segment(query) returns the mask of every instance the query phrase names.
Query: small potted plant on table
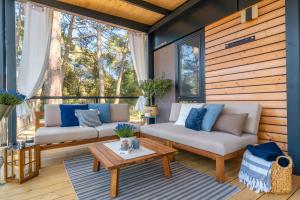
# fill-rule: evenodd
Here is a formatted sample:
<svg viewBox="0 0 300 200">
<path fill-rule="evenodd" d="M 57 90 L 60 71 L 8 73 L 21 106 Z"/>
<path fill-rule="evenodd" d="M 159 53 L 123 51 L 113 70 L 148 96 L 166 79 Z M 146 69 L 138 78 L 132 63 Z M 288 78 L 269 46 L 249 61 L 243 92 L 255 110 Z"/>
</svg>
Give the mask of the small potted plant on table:
<svg viewBox="0 0 300 200">
<path fill-rule="evenodd" d="M 162 98 L 165 94 L 167 92 L 171 89 L 172 85 L 172 80 L 168 79 L 151 79 L 143 81 L 142 81 L 140 86 L 144 94 L 144 95 L 147 99 L 147 103 L 145 107 L 145 116 L 158 116 L 159 111 L 158 110 L 158 106 L 153 103 L 153 99 L 154 97 L 158 98 Z"/>
<path fill-rule="evenodd" d="M 122 124 L 118 124 L 114 130 L 116 134 L 116 135 L 120 137 L 121 146 L 121 150 L 123 151 L 127 151 L 131 149 L 132 143 L 132 142 L 135 138 L 134 133 L 134 126 L 129 124 L 124 123 Z"/>
</svg>

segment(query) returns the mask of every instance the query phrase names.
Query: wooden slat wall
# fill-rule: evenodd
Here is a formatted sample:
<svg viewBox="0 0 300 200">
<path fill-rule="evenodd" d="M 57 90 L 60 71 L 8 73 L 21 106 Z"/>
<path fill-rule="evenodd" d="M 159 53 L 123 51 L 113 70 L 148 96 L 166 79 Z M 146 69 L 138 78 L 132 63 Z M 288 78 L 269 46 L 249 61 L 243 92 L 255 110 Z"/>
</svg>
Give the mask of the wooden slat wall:
<svg viewBox="0 0 300 200">
<path fill-rule="evenodd" d="M 240 12 L 231 15 L 206 27 L 205 32 L 206 60 L 206 98 L 208 102 L 215 102 L 222 101 L 233 102 L 237 101 L 254 102 L 259 102 L 263 107 L 258 136 L 260 142 L 273 141 L 277 142 L 282 149 L 287 151 L 287 122 L 286 99 L 286 67 L 285 4 L 285 0 L 263 0 L 258 3 L 259 15 L 257 19 L 241 24 Z M 256 41 L 228 49 L 224 49 L 226 44 L 255 34 Z"/>
</svg>

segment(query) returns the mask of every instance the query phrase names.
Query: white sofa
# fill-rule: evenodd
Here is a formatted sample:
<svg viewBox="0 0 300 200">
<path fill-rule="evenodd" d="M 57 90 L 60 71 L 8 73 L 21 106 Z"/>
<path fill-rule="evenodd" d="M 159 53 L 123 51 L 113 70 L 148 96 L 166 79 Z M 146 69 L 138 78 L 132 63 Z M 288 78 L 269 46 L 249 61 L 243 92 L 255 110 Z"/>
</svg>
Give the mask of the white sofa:
<svg viewBox="0 0 300 200">
<path fill-rule="evenodd" d="M 35 136 L 35 143 L 39 145 L 51 145 L 64 143 L 77 141 L 81 141 L 86 140 L 86 141 L 93 140 L 97 141 L 97 139 L 108 138 L 115 136 L 114 129 L 118 123 L 129 123 L 129 104 L 110 104 L 110 108 L 111 116 L 112 123 L 105 123 L 95 128 L 89 127 L 81 127 L 77 126 L 71 127 L 61 127 L 61 117 L 59 105 L 49 104 L 44 106 L 44 117 L 45 119 L 44 126 L 37 129 Z M 134 124 L 136 128 L 134 132 L 139 132 L 139 126 L 136 124 Z"/>
<path fill-rule="evenodd" d="M 225 105 L 223 113 L 236 113 L 234 114 L 248 113 L 248 118 L 241 137 L 229 133 L 212 131 L 214 132 L 196 131 L 185 128 L 185 127 L 174 123 L 178 118 L 181 105 L 180 103 L 173 103 L 169 120 L 171 122 L 149 125 L 140 127 L 141 137 L 148 137 L 166 140 L 167 144 L 171 144 L 173 147 L 182 149 L 208 157 L 216 160 L 217 176 L 218 181 L 223 182 L 224 180 L 224 161 L 231 158 L 235 157 L 243 151 L 247 145 L 257 143 L 257 134 L 261 112 L 261 106 L 256 103 L 224 103 Z"/>
</svg>

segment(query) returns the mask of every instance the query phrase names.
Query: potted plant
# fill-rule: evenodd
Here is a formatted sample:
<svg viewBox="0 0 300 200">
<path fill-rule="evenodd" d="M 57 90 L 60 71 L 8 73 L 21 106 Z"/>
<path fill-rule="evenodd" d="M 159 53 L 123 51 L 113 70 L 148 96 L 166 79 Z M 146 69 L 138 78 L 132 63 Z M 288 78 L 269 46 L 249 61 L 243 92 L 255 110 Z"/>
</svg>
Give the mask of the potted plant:
<svg viewBox="0 0 300 200">
<path fill-rule="evenodd" d="M 158 98 L 162 98 L 165 94 L 167 92 L 171 89 L 172 85 L 172 80 L 168 79 L 150 79 L 141 82 L 140 86 L 144 94 L 144 95 L 147 99 L 147 103 L 145 107 L 145 115 L 152 116 L 157 116 L 158 114 L 158 106 L 153 103 L 153 99 L 154 97 Z"/>
<path fill-rule="evenodd" d="M 20 104 L 25 100 L 25 96 L 15 91 L 9 90 L 7 91 L 3 89 L 0 89 L 0 121 L 1 121 L 3 117 L 8 117 L 8 116 L 13 109 L 14 109 L 16 105 Z"/>
<path fill-rule="evenodd" d="M 116 135 L 120 137 L 121 144 L 127 143 L 129 149 L 131 147 L 132 143 L 132 142 L 135 138 L 134 133 L 134 128 L 136 128 L 132 125 L 124 123 L 121 123 L 117 125 L 114 130 L 116 134 Z M 125 150 L 127 150 L 126 148 Z"/>
<path fill-rule="evenodd" d="M 16 105 L 20 104 L 25 100 L 25 96 L 15 91 L 9 90 L 10 91 L 3 90 L 5 89 L 0 89 L 0 122 L 3 118 L 7 118 L 11 111 L 13 110 Z M 3 153 L 4 152 L 0 151 L 0 171 L 3 169 L 1 169 L 2 167 L 4 158 L 3 157 Z M 0 133 L 1 137 L 2 137 L 2 134 L 7 133 L 4 131 Z M 0 146 L 2 146 L 2 138 L 0 140 Z"/>
</svg>

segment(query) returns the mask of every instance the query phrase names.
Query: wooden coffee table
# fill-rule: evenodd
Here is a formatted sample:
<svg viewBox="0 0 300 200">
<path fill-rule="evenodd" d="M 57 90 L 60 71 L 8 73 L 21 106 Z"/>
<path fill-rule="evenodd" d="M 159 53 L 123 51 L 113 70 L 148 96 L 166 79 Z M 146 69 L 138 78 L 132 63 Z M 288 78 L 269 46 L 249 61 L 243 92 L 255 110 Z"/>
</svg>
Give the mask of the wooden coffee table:
<svg viewBox="0 0 300 200">
<path fill-rule="evenodd" d="M 131 159 L 125 160 L 119 156 L 107 147 L 102 143 L 95 143 L 89 145 L 89 149 L 94 157 L 93 167 L 93 171 L 100 171 L 100 165 L 104 166 L 107 170 L 111 171 L 110 189 L 110 193 L 111 197 L 115 197 L 118 195 L 119 175 L 120 168 L 130 165 L 143 162 L 149 160 L 158 159 L 162 159 L 162 163 L 164 171 L 164 175 L 168 178 L 172 176 L 169 163 L 169 157 L 174 155 L 177 151 L 177 150 L 152 140 L 145 138 L 139 138 L 141 145 L 155 152 L 154 154 L 139 157 Z"/>
</svg>

